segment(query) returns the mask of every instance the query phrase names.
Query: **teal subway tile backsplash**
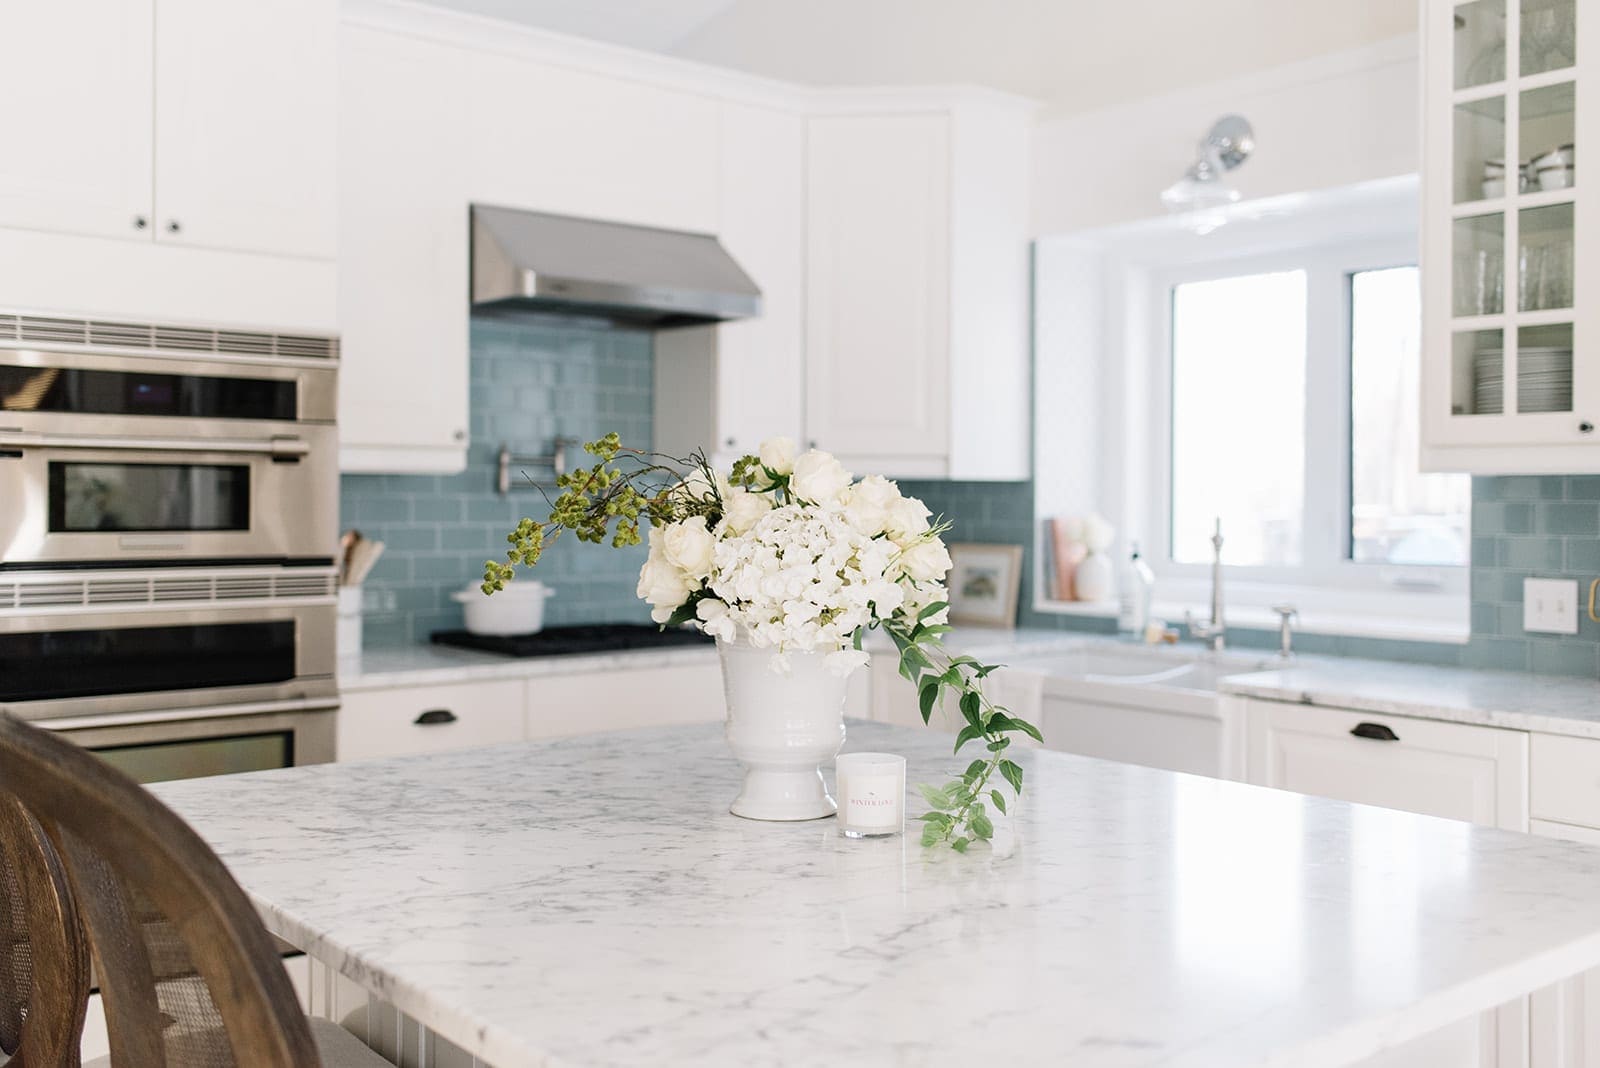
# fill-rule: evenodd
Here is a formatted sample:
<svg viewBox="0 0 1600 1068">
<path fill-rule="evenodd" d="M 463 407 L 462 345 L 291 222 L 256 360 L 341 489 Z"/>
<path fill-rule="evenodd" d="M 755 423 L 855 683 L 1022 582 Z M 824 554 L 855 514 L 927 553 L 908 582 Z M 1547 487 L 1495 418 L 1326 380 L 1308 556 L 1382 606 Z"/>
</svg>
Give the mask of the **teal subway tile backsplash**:
<svg viewBox="0 0 1600 1068">
<path fill-rule="evenodd" d="M 471 442 L 466 470 L 451 476 L 345 475 L 341 481 L 342 524 L 386 542 L 387 550 L 366 583 L 365 641 L 372 645 L 426 640 L 432 631 L 460 627 L 460 611 L 448 595 L 481 578 L 484 560 L 504 558 L 506 533 L 523 515 L 537 514 L 543 498 L 532 488 L 515 489 L 509 498 L 495 493 L 496 455 L 502 441 L 518 453 L 547 454 L 555 436 L 591 440 L 615 429 L 629 442 L 648 446 L 652 440 L 653 352 L 649 333 L 607 329 L 567 319 L 477 319 L 471 321 Z M 633 594 L 644 550 L 581 544 L 569 537 L 550 547 L 537 576 L 556 591 L 545 607 L 548 624 L 648 620 L 648 609 Z M 552 473 L 529 470 L 529 475 L 549 481 Z"/>
<path fill-rule="evenodd" d="M 1525 633 L 1522 628 L 1522 585 L 1525 577 L 1576 579 L 1582 602 L 1590 580 L 1600 576 L 1600 476 L 1515 476 L 1474 478 L 1470 576 L 1471 639 L 1464 645 L 1302 634 L 1296 638 L 1296 647 L 1308 652 L 1470 667 L 1580 676 L 1600 676 L 1600 627 L 1580 611 L 1579 634 L 1570 636 Z M 1019 621 L 1026 626 L 1105 632 L 1115 629 L 1111 620 L 1047 614 L 1033 610 L 1031 580 L 1035 544 L 1032 483 L 905 481 L 901 486 L 953 522 L 949 540 L 1022 544 L 1026 549 Z M 1228 640 L 1238 648 L 1276 648 L 1276 632 L 1232 628 Z"/>
</svg>

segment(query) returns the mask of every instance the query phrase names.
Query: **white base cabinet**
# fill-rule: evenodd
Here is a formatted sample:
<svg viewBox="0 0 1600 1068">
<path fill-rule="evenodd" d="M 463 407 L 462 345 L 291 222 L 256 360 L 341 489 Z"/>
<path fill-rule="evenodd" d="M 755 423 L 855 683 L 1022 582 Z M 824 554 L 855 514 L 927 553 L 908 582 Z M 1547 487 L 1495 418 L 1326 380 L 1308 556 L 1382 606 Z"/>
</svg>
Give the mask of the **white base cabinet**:
<svg viewBox="0 0 1600 1068">
<path fill-rule="evenodd" d="M 1235 780 L 1243 778 L 1243 716 L 1236 706 L 1190 694 L 1143 693 L 1131 700 L 1125 687 L 1075 683 L 1057 688 L 1047 683 L 1039 723 L 1047 748 L 1160 769 Z"/>
<path fill-rule="evenodd" d="M 1259 785 L 1521 831 L 1528 828 L 1528 735 L 1523 732 L 1290 704 L 1249 701 L 1248 780 Z"/>
</svg>

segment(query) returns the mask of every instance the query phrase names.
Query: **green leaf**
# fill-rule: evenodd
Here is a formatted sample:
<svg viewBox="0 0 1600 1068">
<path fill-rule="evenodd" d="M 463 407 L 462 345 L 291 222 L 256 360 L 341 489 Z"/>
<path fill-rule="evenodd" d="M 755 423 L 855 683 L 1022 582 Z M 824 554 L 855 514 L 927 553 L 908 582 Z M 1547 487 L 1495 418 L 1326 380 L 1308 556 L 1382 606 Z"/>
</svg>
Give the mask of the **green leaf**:
<svg viewBox="0 0 1600 1068">
<path fill-rule="evenodd" d="M 922 609 L 917 616 L 917 622 L 921 622 L 949 607 L 948 602 L 941 601 L 930 604 Z"/>
<path fill-rule="evenodd" d="M 993 824 L 987 815 L 981 811 L 973 814 L 971 821 L 972 832 L 980 839 L 987 840 L 992 838 L 994 831 Z"/>
<path fill-rule="evenodd" d="M 991 752 L 998 752 L 1008 747 L 1009 743 L 1008 740 L 1002 738 L 988 743 L 986 748 Z"/>
<path fill-rule="evenodd" d="M 983 731 L 981 727 L 972 724 L 968 724 L 962 728 L 956 737 L 953 752 L 958 752 L 964 745 L 973 740 L 983 737 Z"/>
<path fill-rule="evenodd" d="M 930 823 L 924 827 L 921 837 L 921 844 L 925 847 L 933 846 L 941 840 L 945 832 L 935 825 Z"/>
<path fill-rule="evenodd" d="M 999 769 L 1002 775 L 1017 794 L 1021 793 L 1023 781 L 1023 770 L 1019 765 L 1008 759 L 1002 759 L 999 765 Z"/>
<path fill-rule="evenodd" d="M 974 780 L 981 776 L 984 770 L 987 766 L 987 761 L 980 758 L 972 761 L 968 766 L 962 777 L 970 781 Z"/>
<path fill-rule="evenodd" d="M 1018 718 L 1013 717 L 1009 719 L 1010 725 L 1010 729 L 1021 730 L 1035 740 L 1042 743 L 1042 735 L 1038 728 L 1032 724 Z"/>
<path fill-rule="evenodd" d="M 918 630 L 919 635 L 923 637 L 933 636 L 936 637 L 953 632 L 954 628 L 946 624 L 937 624 L 933 625 L 919 625 Z"/>
<path fill-rule="evenodd" d="M 938 699 L 940 684 L 939 680 L 933 679 L 923 683 L 919 697 L 919 701 L 921 717 L 926 725 L 930 720 L 931 714 Z"/>
<path fill-rule="evenodd" d="M 917 820 L 938 825 L 941 828 L 947 828 L 953 824 L 953 817 L 947 813 L 939 812 L 928 812 L 916 817 Z"/>
<path fill-rule="evenodd" d="M 990 796 L 997 810 L 1003 814 L 1007 813 L 1006 803 L 1003 796 L 998 789 L 990 790 Z"/>
<path fill-rule="evenodd" d="M 929 784 L 917 784 L 917 788 L 927 803 L 936 810 L 947 810 L 953 807 L 953 803 L 949 796 L 941 790 Z"/>
<path fill-rule="evenodd" d="M 960 853 L 965 853 L 971 841 L 969 837 L 963 836 L 952 840 L 950 844 L 953 849 Z"/>
<path fill-rule="evenodd" d="M 982 722 L 980 717 L 981 707 L 981 697 L 976 691 L 966 691 L 960 699 L 959 707 L 962 714 L 969 724 L 981 730 Z"/>
<path fill-rule="evenodd" d="M 862 651 L 866 627 L 857 627 L 853 635 L 853 648 L 857 651 Z"/>
</svg>

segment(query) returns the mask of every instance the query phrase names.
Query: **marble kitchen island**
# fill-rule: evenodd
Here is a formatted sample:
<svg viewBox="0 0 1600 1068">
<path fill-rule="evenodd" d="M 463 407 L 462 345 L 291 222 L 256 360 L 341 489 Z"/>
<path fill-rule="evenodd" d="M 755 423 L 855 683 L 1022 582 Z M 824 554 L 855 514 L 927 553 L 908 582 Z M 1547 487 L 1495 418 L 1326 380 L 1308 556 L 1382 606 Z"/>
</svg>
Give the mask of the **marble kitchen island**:
<svg viewBox="0 0 1600 1068">
<path fill-rule="evenodd" d="M 434 1034 L 494 1068 L 554 1065 L 971 1065 L 999 1061 L 1094 1066 L 1348 1065 L 1600 963 L 1600 850 L 1425 817 L 1045 751 L 1025 752 L 1026 801 L 989 848 L 963 855 L 921 849 L 914 837 L 858 842 L 841 839 L 831 822 L 759 825 L 726 814 L 739 774 L 714 725 L 621 732 L 396 760 L 307 767 L 154 787 L 215 847 L 257 904 L 268 926 Z M 970 760 L 951 757 L 946 736 L 852 721 L 847 749 L 906 753 L 912 780 L 943 779 Z"/>
</svg>

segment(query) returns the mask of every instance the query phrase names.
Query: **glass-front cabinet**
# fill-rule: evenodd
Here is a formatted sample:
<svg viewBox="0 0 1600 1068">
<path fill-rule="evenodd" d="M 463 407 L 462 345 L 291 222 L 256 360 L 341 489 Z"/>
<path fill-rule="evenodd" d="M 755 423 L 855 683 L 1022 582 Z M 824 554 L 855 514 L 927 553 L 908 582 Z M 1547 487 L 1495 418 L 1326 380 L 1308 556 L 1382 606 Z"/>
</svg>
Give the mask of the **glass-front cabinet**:
<svg viewBox="0 0 1600 1068">
<path fill-rule="evenodd" d="M 1423 278 L 1425 322 L 1422 461 L 1425 469 L 1491 473 L 1600 471 L 1600 343 L 1593 317 L 1600 313 L 1600 200 L 1585 195 L 1582 158 L 1600 139 L 1600 0 L 1424 0 Z"/>
</svg>

